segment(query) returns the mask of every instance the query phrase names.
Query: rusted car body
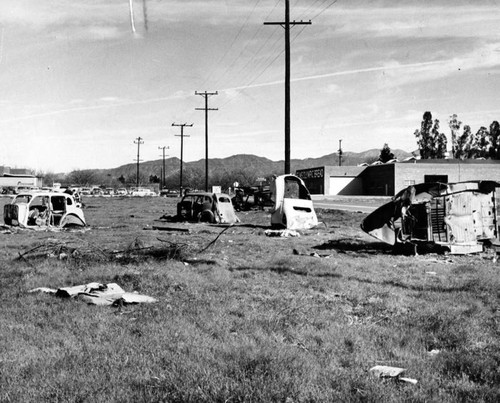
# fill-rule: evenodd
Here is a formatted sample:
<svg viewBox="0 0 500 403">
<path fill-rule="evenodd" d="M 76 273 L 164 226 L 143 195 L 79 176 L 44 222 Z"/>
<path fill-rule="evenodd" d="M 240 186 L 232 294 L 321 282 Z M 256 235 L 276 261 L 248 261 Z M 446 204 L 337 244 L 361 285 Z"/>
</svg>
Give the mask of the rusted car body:
<svg viewBox="0 0 500 403">
<path fill-rule="evenodd" d="M 490 181 L 471 181 L 454 183 L 426 183 L 414 185 L 404 189 L 394 196 L 390 202 L 380 207 L 365 218 L 361 225 L 362 230 L 378 239 L 392 245 L 408 243 L 413 244 L 433 244 L 442 246 L 454 254 L 464 254 L 482 252 L 485 243 L 498 243 L 498 223 L 497 218 L 499 202 L 498 190 L 500 186 L 500 182 Z"/>
<path fill-rule="evenodd" d="M 4 221 L 6 225 L 17 226 L 27 228 L 50 227 L 57 227 L 62 228 L 72 226 L 77 226 L 82 227 L 86 226 L 84 215 L 80 204 L 76 201 L 72 195 L 66 193 L 44 192 L 29 192 L 16 195 L 12 201 L 4 206 Z"/>
<path fill-rule="evenodd" d="M 240 221 L 235 213 L 230 197 L 226 194 L 220 193 L 194 192 L 185 194 L 181 200 L 177 205 L 177 213 L 176 220 L 183 221 L 232 224 Z"/>
<path fill-rule="evenodd" d="M 271 225 L 274 227 L 280 227 L 290 229 L 309 229 L 319 224 L 317 218 L 310 195 L 302 179 L 294 175 L 280 175 L 271 183 L 271 197 L 274 201 L 274 207 L 271 213 Z"/>
</svg>

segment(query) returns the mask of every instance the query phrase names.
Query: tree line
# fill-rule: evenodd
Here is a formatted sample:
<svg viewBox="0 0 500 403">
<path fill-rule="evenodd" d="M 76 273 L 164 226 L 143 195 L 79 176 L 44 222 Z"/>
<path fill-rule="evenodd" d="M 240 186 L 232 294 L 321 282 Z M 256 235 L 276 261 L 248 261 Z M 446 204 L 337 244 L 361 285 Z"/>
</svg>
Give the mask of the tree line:
<svg viewBox="0 0 500 403">
<path fill-rule="evenodd" d="M 470 159 L 500 159 L 500 125 L 498 121 L 494 121 L 487 127 L 481 126 L 476 133 L 473 133 L 469 125 L 463 125 L 456 114 L 451 115 L 448 120 L 448 124 L 451 134 L 451 150 L 448 152 L 448 140 L 445 134 L 441 131 L 439 119 L 433 119 L 431 112 L 426 111 L 423 115 L 420 129 L 415 130 L 414 135 L 417 140 L 417 144 L 421 159 L 442 159 L 447 157 L 461 160 Z M 386 142 L 381 150 L 379 160 L 384 163 L 395 158 Z"/>
<path fill-rule="evenodd" d="M 488 159 L 500 159 L 500 125 L 497 121 L 493 121 L 488 128 L 482 125 L 477 132 L 473 133 L 469 125 L 463 125 L 455 113 L 448 118 L 448 123 L 451 133 L 451 154 L 449 157 L 462 160 L 467 159 L 481 158 Z M 440 123 L 438 119 L 433 120 L 431 112 L 424 112 L 420 130 L 415 130 L 414 134 L 417 139 L 417 144 L 422 159 L 445 158 L 448 150 L 447 137 L 440 131 Z"/>
</svg>

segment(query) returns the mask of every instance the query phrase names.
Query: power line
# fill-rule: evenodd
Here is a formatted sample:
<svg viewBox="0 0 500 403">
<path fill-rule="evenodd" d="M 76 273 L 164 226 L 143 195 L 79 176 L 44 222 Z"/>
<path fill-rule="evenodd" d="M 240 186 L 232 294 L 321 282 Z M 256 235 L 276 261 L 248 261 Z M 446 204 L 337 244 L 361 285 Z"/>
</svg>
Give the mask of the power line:
<svg viewBox="0 0 500 403">
<path fill-rule="evenodd" d="M 220 58 L 216 64 L 218 67 L 227 56 L 237 40 L 246 26 L 253 12 L 261 0 L 257 0 L 252 10 L 247 17 L 237 33 L 233 38 L 232 42 L 226 50 L 222 57 Z M 215 69 L 205 80 L 202 84 L 203 87 L 210 79 L 213 75 L 215 71 Z"/>
<path fill-rule="evenodd" d="M 340 0 L 335 0 L 332 2 L 323 9 L 318 13 L 311 18 L 314 19 L 318 17 L 322 14 L 328 9 L 339 1 Z"/>
</svg>

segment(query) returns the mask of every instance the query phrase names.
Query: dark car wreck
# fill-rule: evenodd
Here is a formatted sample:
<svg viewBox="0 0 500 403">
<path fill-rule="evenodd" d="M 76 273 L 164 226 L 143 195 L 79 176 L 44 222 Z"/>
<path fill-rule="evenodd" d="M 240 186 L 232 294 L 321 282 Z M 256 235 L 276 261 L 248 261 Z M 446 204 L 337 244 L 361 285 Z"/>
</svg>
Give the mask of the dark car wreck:
<svg viewBox="0 0 500 403">
<path fill-rule="evenodd" d="M 180 221 L 203 222 L 211 223 L 232 224 L 240 221 L 234 211 L 230 198 L 227 194 L 219 193 L 195 192 L 185 194 L 181 200 L 177 205 L 177 214 L 174 221 Z"/>
<path fill-rule="evenodd" d="M 497 210 L 500 203 L 497 192 L 500 187 L 500 182 L 490 181 L 470 181 L 454 183 L 426 183 L 414 185 L 404 189 L 394 196 L 392 200 L 375 210 L 363 220 L 361 227 L 365 232 L 380 240 L 392 245 L 409 243 L 414 245 L 425 244 L 439 245 L 449 250 L 453 254 L 464 254 L 482 252 L 486 243 L 498 244 L 498 231 Z"/>
</svg>

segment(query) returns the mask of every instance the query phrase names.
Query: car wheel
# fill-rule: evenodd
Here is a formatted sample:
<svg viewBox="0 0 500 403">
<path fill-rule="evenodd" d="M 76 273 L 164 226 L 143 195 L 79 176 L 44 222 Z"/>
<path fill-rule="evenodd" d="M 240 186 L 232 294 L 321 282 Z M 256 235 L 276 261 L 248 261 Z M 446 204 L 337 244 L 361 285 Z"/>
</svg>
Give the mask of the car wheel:
<svg viewBox="0 0 500 403">
<path fill-rule="evenodd" d="M 215 217 L 212 211 L 206 210 L 204 211 L 203 211 L 199 214 L 199 218 L 198 221 L 201 222 L 206 222 L 211 223 L 215 222 Z"/>
</svg>

